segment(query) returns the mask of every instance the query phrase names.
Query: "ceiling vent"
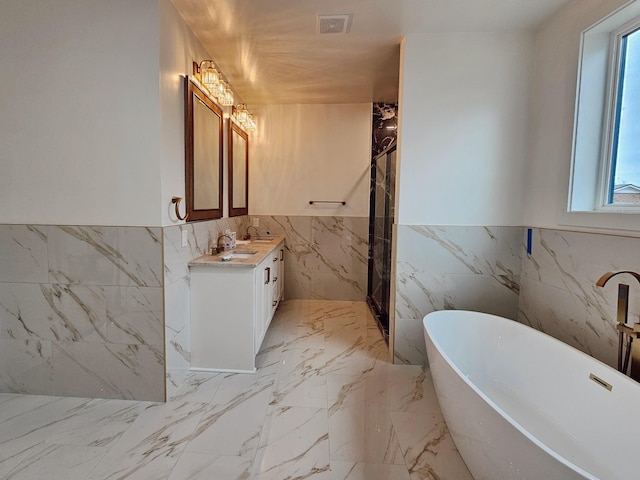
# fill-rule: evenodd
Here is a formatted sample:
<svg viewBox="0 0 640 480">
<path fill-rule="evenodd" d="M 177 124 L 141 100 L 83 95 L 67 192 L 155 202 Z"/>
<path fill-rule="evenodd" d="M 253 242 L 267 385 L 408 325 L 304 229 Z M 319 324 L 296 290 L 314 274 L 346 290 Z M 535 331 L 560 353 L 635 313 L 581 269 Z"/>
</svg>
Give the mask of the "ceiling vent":
<svg viewBox="0 0 640 480">
<path fill-rule="evenodd" d="M 317 15 L 317 33 L 323 35 L 327 35 L 344 34 L 349 33 L 351 25 L 352 14 L 335 14 L 333 15 Z"/>
</svg>

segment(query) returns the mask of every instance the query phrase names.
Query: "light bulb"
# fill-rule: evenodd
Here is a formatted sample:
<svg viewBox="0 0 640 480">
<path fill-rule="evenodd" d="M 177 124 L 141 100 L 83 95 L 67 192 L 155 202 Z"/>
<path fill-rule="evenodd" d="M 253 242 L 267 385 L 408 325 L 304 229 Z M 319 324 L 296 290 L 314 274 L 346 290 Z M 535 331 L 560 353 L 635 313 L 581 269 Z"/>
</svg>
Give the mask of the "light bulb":
<svg viewBox="0 0 640 480">
<path fill-rule="evenodd" d="M 234 98 L 233 93 L 229 87 L 228 86 L 225 90 L 224 94 L 220 97 L 218 97 L 218 99 L 223 106 L 232 106 L 234 103 Z"/>
<path fill-rule="evenodd" d="M 220 76 L 214 65 L 212 61 L 206 60 L 201 62 L 200 69 L 201 77 L 201 81 L 212 93 L 220 82 Z"/>
</svg>

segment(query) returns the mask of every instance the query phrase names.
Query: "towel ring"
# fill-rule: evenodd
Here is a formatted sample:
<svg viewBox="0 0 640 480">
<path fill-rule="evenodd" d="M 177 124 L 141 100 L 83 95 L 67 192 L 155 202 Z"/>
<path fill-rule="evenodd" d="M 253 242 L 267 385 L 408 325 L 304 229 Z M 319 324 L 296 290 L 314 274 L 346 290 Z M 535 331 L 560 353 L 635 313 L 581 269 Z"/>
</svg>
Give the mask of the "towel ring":
<svg viewBox="0 0 640 480">
<path fill-rule="evenodd" d="M 182 197 L 173 196 L 171 202 L 171 203 L 175 205 L 175 211 L 176 217 L 180 220 L 186 221 L 188 217 L 188 213 L 187 213 L 183 216 L 180 215 L 179 208 L 180 202 L 182 201 Z"/>
</svg>

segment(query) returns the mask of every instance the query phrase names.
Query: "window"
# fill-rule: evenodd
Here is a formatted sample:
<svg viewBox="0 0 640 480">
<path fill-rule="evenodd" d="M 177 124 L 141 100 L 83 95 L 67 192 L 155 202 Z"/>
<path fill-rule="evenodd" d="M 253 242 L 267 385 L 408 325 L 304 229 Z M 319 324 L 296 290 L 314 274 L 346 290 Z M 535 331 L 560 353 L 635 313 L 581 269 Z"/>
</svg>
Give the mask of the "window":
<svg viewBox="0 0 640 480">
<path fill-rule="evenodd" d="M 633 27 L 624 29 L 613 36 L 614 46 L 610 71 L 613 75 L 612 88 L 609 94 L 612 105 L 610 109 L 609 128 L 605 161 L 606 161 L 603 190 L 604 205 L 628 205 L 640 207 L 640 25 L 634 23 Z"/>
<path fill-rule="evenodd" d="M 629 212 L 640 213 L 640 0 L 636 0 L 584 32 L 582 38 L 573 154 L 572 175 L 569 203 L 569 211 Z"/>
</svg>

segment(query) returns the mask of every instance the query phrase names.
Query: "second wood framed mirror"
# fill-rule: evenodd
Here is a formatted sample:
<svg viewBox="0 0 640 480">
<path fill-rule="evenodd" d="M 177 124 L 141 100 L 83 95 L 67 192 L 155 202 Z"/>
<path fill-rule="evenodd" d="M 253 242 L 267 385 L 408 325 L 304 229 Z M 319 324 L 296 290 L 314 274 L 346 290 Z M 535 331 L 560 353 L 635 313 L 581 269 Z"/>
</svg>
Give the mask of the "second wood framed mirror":
<svg viewBox="0 0 640 480">
<path fill-rule="evenodd" d="M 249 145 L 248 134 L 244 131 L 230 119 L 228 130 L 228 158 L 229 180 L 229 216 L 248 215 L 248 193 Z"/>
<path fill-rule="evenodd" d="M 185 82 L 185 163 L 186 185 L 186 201 L 187 221 L 217 219 L 223 216 L 223 112 L 196 84 L 186 77 Z"/>
</svg>

